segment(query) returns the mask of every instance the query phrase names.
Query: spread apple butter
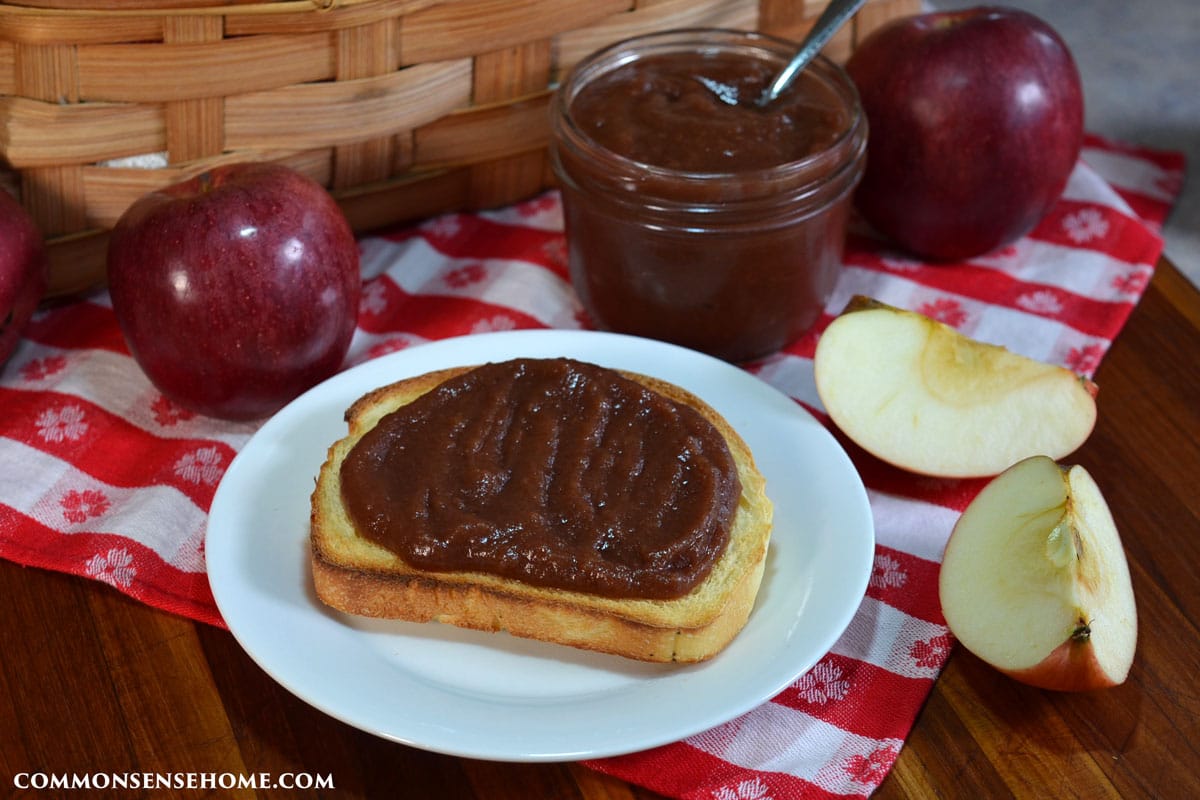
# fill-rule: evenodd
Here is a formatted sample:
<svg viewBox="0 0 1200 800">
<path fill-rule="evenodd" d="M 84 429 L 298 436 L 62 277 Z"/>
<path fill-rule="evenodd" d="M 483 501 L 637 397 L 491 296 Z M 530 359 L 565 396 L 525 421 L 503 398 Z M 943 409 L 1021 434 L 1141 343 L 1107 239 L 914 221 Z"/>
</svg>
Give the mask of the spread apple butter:
<svg viewBox="0 0 1200 800">
<path fill-rule="evenodd" d="M 554 100 L 551 158 L 562 192 L 570 277 L 583 306 L 597 327 L 670 341 L 732 361 L 744 361 L 769 354 L 794 341 L 814 326 L 831 294 L 839 274 L 852 192 L 862 174 L 867 128 L 853 85 L 840 67 L 820 57 L 776 101 L 761 108 L 756 100 L 795 49 L 791 43 L 756 34 L 704 29 L 653 34 L 621 42 L 582 61 L 561 85 Z"/>
<path fill-rule="evenodd" d="M 741 492 L 736 466 L 726 441 L 713 424 L 690 405 L 672 399 L 610 369 L 583 362 L 561 359 L 518 359 L 482 365 L 452 378 L 384 417 L 357 442 L 341 466 L 342 499 L 359 534 L 398 554 L 407 564 L 423 570 L 484 572 L 532 584 L 609 596 L 663 599 L 682 596 L 705 578 L 726 545 Z"/>
</svg>

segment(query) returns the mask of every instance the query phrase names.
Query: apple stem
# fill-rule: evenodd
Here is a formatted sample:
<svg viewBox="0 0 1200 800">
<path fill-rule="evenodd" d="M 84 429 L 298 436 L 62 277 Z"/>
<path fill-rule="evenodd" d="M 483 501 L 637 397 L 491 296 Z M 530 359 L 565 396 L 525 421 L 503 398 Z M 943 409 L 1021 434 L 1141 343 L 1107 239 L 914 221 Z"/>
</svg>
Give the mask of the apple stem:
<svg viewBox="0 0 1200 800">
<path fill-rule="evenodd" d="M 1072 640 L 1078 643 L 1082 643 L 1088 641 L 1091 633 L 1090 624 L 1085 620 L 1081 618 L 1077 626 L 1074 630 L 1071 636 Z"/>
</svg>

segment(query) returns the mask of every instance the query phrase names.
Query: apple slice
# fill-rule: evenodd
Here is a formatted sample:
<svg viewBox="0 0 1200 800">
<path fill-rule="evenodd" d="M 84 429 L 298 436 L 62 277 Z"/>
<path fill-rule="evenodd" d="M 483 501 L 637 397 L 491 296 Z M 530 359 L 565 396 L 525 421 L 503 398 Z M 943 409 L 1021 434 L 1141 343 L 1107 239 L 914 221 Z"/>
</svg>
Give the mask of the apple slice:
<svg viewBox="0 0 1200 800">
<path fill-rule="evenodd" d="M 1096 422 L 1096 384 L 1062 367 L 1039 362 L 994 345 L 976 341 L 927 316 L 893 307 L 865 297 L 856 297 L 822 334 L 813 359 L 817 393 L 834 423 L 855 443 L 882 460 L 913 472 L 941 477 L 992 477 L 1023 458 L 1042 453 L 1056 460 L 1070 454 L 1088 438 Z"/>
<path fill-rule="evenodd" d="M 1036 456 L 1020 461 L 989 482 L 961 514 L 945 549 L 939 580 L 940 602 L 948 627 L 961 644 L 984 661 L 1019 681 L 1043 688 L 1066 691 L 1092 690 L 1123 683 L 1135 656 L 1137 632 L 1136 609 L 1128 566 L 1117 529 L 1100 490 L 1088 472 L 1080 466 L 1062 467 L 1047 456 Z"/>
</svg>

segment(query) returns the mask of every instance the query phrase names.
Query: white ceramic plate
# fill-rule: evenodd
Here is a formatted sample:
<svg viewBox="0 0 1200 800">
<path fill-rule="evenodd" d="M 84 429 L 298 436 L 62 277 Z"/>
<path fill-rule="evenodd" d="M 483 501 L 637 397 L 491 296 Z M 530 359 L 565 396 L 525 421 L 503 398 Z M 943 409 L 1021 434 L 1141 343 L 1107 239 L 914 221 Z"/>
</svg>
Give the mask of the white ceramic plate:
<svg viewBox="0 0 1200 800">
<path fill-rule="evenodd" d="M 874 532 L 865 489 L 846 454 L 824 428 L 792 400 L 741 369 L 689 350 L 621 335 L 571 331 L 515 331 L 468 336 L 416 346 L 351 368 L 306 393 L 265 423 L 230 465 L 212 503 L 206 543 L 208 573 L 216 602 L 236 640 L 273 679 L 316 708 L 362 730 L 415 747 L 469 757 L 514 761 L 574 760 L 632 752 L 675 741 L 725 722 L 769 699 L 826 654 L 850 622 L 864 594 L 873 563 Z M 359 619 L 328 609 L 315 598 L 308 570 L 309 497 L 328 445 L 345 434 L 344 411 L 353 400 L 377 386 L 434 369 L 518 357 L 566 356 L 657 376 L 694 391 L 725 416 L 751 447 L 775 506 L 775 521 L 762 588 L 747 626 L 725 651 L 704 664 L 683 666 L 649 664 L 451 626 Z"/>
</svg>

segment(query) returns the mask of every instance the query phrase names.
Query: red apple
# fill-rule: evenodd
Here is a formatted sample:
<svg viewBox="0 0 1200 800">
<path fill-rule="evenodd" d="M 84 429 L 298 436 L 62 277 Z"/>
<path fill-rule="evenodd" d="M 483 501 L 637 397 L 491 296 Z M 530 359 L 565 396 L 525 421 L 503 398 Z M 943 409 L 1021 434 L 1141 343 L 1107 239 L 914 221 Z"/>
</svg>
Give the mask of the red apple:
<svg viewBox="0 0 1200 800">
<path fill-rule="evenodd" d="M 1082 142 L 1084 101 L 1079 73 L 1068 47 L 1051 27 L 1037 17 L 1015 9 L 982 7 L 953 12 L 931 13 L 899 19 L 876 30 L 861 43 L 845 66 L 859 91 L 870 130 L 866 171 L 856 194 L 856 205 L 865 220 L 911 253 L 934 260 L 961 259 L 985 253 L 1028 233 L 1059 198 L 1079 155 Z"/>
<path fill-rule="evenodd" d="M 16 346 L 22 330 L 34 312 L 45 291 L 47 280 L 47 263 L 42 235 L 29 214 L 7 191 L 0 189 L 0 365 L 7 360 Z"/>
<path fill-rule="evenodd" d="M 113 309 L 134 357 L 156 387 L 179 404 L 213 417 L 246 420 L 265 417 L 340 368 L 355 328 L 361 282 L 357 242 L 341 210 L 324 188 L 304 175 L 278 164 L 243 163 L 223 166 L 141 198 L 122 215 L 111 234 L 107 267 Z"/>
</svg>

